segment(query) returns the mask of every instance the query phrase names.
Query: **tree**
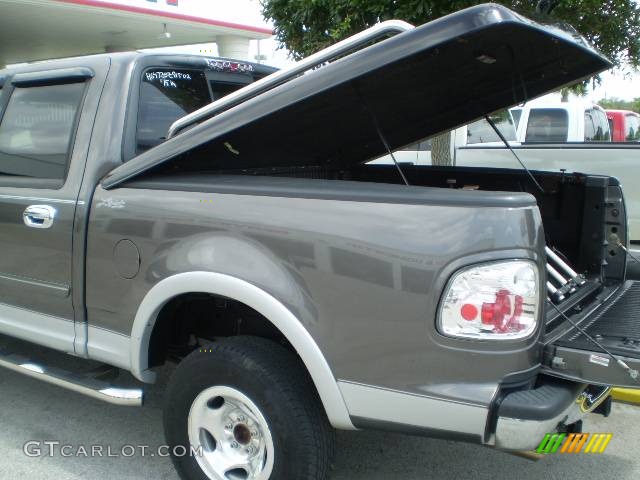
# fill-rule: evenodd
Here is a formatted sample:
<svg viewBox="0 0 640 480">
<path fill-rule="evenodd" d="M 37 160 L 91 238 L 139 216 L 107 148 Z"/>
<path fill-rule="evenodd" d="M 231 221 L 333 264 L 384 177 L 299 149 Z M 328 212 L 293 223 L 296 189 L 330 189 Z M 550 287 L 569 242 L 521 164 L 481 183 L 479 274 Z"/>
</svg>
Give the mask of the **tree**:
<svg viewBox="0 0 640 480">
<path fill-rule="evenodd" d="M 606 99 L 602 99 L 597 102 L 599 105 L 606 109 L 614 109 L 631 110 L 640 113 L 640 96 L 631 101 L 627 101 L 614 97 Z"/>
<path fill-rule="evenodd" d="M 289 50 L 295 59 L 300 59 L 377 23 L 389 19 L 401 19 L 419 25 L 447 14 L 483 2 L 470 0 L 261 0 L 264 16 L 274 21 L 277 40 Z M 627 65 L 634 69 L 640 67 L 640 4 L 633 0 L 541 0 L 537 1 L 507 0 L 498 0 L 498 2 L 527 16 L 549 23 L 567 23 L 573 26 L 604 54 L 618 65 Z M 441 163 L 452 162 L 449 155 L 446 159 L 437 159 Z"/>
<path fill-rule="evenodd" d="M 264 16 L 274 21 L 277 39 L 298 59 L 304 57 L 344 38 L 384 20 L 397 18 L 419 25 L 450 13 L 483 2 L 470 0 L 261 0 Z M 541 0 L 539 5 L 552 3 L 552 14 L 538 14 L 536 1 L 508 0 L 499 2 L 530 17 L 537 18 L 547 22 L 552 21 L 568 23 L 574 27 L 603 53 L 619 65 L 626 64 L 636 68 L 640 66 L 640 5 L 633 0 Z"/>
</svg>

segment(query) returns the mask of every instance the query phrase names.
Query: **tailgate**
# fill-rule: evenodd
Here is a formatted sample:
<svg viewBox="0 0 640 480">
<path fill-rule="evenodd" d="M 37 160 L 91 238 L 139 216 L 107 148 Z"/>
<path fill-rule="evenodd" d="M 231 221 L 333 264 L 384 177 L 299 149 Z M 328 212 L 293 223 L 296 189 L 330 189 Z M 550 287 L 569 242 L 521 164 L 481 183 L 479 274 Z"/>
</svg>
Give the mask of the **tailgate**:
<svg viewBox="0 0 640 480">
<path fill-rule="evenodd" d="M 619 290 L 600 306 L 579 322 L 580 327 L 633 370 L 640 371 L 640 281 L 627 281 Z M 553 376 L 595 384 L 634 387 L 640 386 L 640 378 L 634 378 L 605 352 L 574 327 L 545 347 L 544 370 Z"/>
</svg>

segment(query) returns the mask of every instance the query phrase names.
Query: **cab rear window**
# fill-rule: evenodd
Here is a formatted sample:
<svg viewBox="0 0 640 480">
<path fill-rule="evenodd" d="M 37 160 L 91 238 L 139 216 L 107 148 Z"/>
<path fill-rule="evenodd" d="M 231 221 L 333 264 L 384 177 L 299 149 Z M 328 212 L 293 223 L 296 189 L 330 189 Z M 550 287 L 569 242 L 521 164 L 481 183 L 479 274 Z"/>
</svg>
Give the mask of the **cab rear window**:
<svg viewBox="0 0 640 480">
<path fill-rule="evenodd" d="M 144 71 L 141 84 L 136 137 L 136 153 L 141 153 L 165 141 L 169 126 L 178 119 L 208 104 L 212 101 L 210 89 L 204 72 L 193 69 L 152 68 Z"/>
<path fill-rule="evenodd" d="M 566 142 L 568 137 L 568 114 L 566 110 L 557 108 L 538 108 L 530 110 L 526 132 L 525 142 Z"/>
</svg>

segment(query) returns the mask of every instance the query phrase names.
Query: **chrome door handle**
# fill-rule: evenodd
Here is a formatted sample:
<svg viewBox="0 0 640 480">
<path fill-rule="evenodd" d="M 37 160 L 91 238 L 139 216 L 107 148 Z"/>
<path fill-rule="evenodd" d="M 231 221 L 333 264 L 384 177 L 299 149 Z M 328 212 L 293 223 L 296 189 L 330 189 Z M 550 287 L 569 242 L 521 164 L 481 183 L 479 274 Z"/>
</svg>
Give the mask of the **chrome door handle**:
<svg viewBox="0 0 640 480">
<path fill-rule="evenodd" d="M 23 214 L 23 220 L 26 226 L 34 228 L 50 228 L 53 224 L 57 212 L 55 208 L 45 205 L 33 205 L 26 208 Z"/>
</svg>

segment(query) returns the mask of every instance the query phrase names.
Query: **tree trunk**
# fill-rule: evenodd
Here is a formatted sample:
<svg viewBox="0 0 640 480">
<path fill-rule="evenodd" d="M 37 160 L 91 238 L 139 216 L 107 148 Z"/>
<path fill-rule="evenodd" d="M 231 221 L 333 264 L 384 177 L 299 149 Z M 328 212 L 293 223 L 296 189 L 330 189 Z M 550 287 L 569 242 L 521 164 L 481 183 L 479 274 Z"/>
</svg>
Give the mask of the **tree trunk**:
<svg viewBox="0 0 640 480">
<path fill-rule="evenodd" d="M 453 166 L 454 164 L 451 152 L 451 131 L 437 135 L 432 138 L 431 157 L 432 165 L 443 166 Z"/>
</svg>

